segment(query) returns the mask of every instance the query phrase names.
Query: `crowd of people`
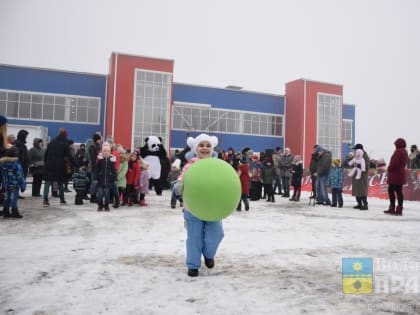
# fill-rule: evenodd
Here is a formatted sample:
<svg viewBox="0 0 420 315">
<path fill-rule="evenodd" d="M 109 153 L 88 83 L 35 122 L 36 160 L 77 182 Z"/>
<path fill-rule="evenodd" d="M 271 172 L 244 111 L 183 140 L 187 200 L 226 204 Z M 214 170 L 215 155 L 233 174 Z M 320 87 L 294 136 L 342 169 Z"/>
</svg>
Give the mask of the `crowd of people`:
<svg viewBox="0 0 420 315">
<path fill-rule="evenodd" d="M 32 148 L 28 151 L 26 141 L 28 133 L 25 129 L 19 131 L 17 135 L 7 134 L 7 117 L 0 117 L 2 145 L 1 156 L 3 209 L 2 213 L 4 217 L 22 218 L 17 203 L 26 187 L 26 180 L 28 175 L 32 176 L 32 197 L 42 197 L 44 207 L 50 207 L 50 196 L 58 198 L 61 205 L 67 204 L 65 193 L 70 191 L 68 183 L 72 181 L 76 195 L 74 204 L 79 205 L 85 200 L 98 205 L 97 211 L 110 211 L 110 205 L 114 207 L 139 205 L 147 206 L 146 197 L 150 188 L 148 169 L 150 165 L 141 157 L 141 147 L 131 152 L 121 145 L 115 144 L 111 136 L 104 140 L 100 133 L 96 133 L 76 150 L 65 129 L 61 128 L 57 136 L 47 145 L 39 138 L 34 138 Z M 403 198 L 400 186 L 405 183 L 405 177 L 394 182 L 393 176 L 395 161 L 394 155 L 387 168 L 384 159 L 370 159 L 362 144 L 356 144 L 343 161 L 337 158 L 333 158 L 329 150 L 320 145 L 315 145 L 308 170 L 312 181 L 312 197 L 315 204 L 343 208 L 342 193 L 345 173 L 352 178 L 352 193 L 356 200 L 355 209 L 368 210 L 368 177 L 373 168 L 376 172 L 388 172 L 390 206 L 386 213 L 401 215 Z M 304 173 L 302 157 L 298 154 L 293 154 L 290 148 L 279 147 L 256 154 L 248 146 L 236 152 L 232 146 L 225 151 L 215 148 L 217 157 L 226 161 L 237 171 L 241 184 L 241 196 L 236 211 L 250 211 L 250 201 L 263 199 L 274 204 L 276 195 L 294 202 L 300 202 L 302 179 Z M 170 169 L 162 168 L 160 187 L 171 189 L 185 164 L 188 163 L 188 152 L 192 149 L 187 146 L 183 151 L 176 150 L 168 164 Z M 412 145 L 406 159 L 398 155 L 404 168 L 420 169 L 420 152 L 416 145 Z M 182 197 L 177 197 L 173 192 L 170 207 L 183 206 Z M 402 139 L 395 143 L 399 152 L 405 151 L 406 142 Z M 398 205 L 394 206 L 397 198 Z"/>
<path fill-rule="evenodd" d="M 218 141 L 217 137 L 201 134 L 194 138 L 188 136 L 186 148 L 182 151 L 176 150 L 171 160 L 165 156 L 162 165 L 170 165 L 170 169 L 165 167 L 161 168 L 161 182 L 149 179 L 149 163 L 142 156 L 142 147 L 131 151 L 118 144 L 109 136 L 104 142 L 100 133 L 96 133 L 76 150 L 65 129 L 61 128 L 57 136 L 46 146 L 42 139 L 35 138 L 31 149 L 27 150 L 26 141 L 28 134 L 27 130 L 20 130 L 16 136 L 7 133 L 7 118 L 0 115 L 0 160 L 1 180 L 0 201 L 4 204 L 0 214 L 5 218 L 21 219 L 17 200 L 24 198 L 21 194 L 26 188 L 27 175 L 32 175 L 32 197 L 42 197 L 44 207 L 50 207 L 49 196 L 58 197 L 61 205 L 66 205 L 65 193 L 70 191 L 69 182 L 73 182 L 73 188 L 76 192 L 74 204 L 79 206 L 84 200 L 97 204 L 97 212 L 110 211 L 110 204 L 114 207 L 139 205 L 147 207 L 146 196 L 154 184 L 157 195 L 161 195 L 161 189 L 171 189 L 170 208 L 175 209 L 178 202 L 182 209 L 187 233 L 187 253 L 186 258 L 187 274 L 192 277 L 198 276 L 202 255 L 207 268 L 214 268 L 217 249 L 224 236 L 223 226 L 220 221 L 209 222 L 201 220 L 189 211 L 183 204 L 183 176 L 187 169 L 197 160 L 207 158 L 219 158 L 229 163 L 237 173 L 241 184 L 241 193 L 236 210 L 250 211 L 250 202 L 264 199 L 270 203 L 275 203 L 275 195 L 287 198 L 291 202 L 299 202 L 304 171 L 302 157 L 298 154 L 293 154 L 290 148 L 270 150 L 257 154 L 248 146 L 237 152 L 231 146 L 227 151 L 217 150 Z M 420 168 L 420 153 L 415 144 L 411 146 L 410 155 L 406 149 L 406 141 L 399 137 L 394 143 L 395 149 L 387 168 L 383 159 L 371 160 L 362 144 L 356 144 L 343 161 L 338 158 L 334 158 L 328 149 L 318 144 L 314 145 L 308 172 L 312 181 L 312 190 L 310 198 L 318 205 L 342 208 L 344 176 L 346 172 L 351 179 L 352 185 L 352 194 L 357 202 L 353 209 L 368 210 L 368 182 L 369 170 L 373 168 L 387 172 L 389 201 L 389 208 L 383 212 L 390 215 L 402 215 L 404 198 L 402 186 L 407 182 L 406 168 L 415 169 Z M 41 195 L 41 188 L 44 181 L 44 188 Z M 289 188 L 293 186 L 293 195 Z"/>
</svg>

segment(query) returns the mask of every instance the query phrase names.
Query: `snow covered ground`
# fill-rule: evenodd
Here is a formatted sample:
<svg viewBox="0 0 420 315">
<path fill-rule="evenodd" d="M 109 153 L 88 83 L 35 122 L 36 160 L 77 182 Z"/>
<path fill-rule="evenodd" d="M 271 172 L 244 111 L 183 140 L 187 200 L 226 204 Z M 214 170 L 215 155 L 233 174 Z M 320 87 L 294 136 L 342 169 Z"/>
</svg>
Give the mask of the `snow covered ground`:
<svg viewBox="0 0 420 315">
<path fill-rule="evenodd" d="M 0 220 L 0 314 L 273 314 L 420 314 L 420 202 L 405 202 L 404 217 L 386 216 L 382 211 L 387 208 L 387 200 L 369 199 L 369 211 L 352 210 L 354 199 L 346 195 L 343 209 L 308 205 L 308 196 L 305 192 L 301 202 L 292 202 L 278 196 L 275 203 L 268 203 L 264 200 L 251 202 L 251 211 L 236 212 L 224 221 L 225 237 L 218 251 L 215 269 L 209 270 L 203 266 L 197 279 L 186 276 L 185 257 L 185 234 L 181 209 L 172 210 L 169 206 L 169 192 L 165 190 L 162 197 L 152 192 L 147 197 L 148 207 L 125 207 L 106 213 L 98 213 L 95 205 L 86 203 L 82 206 L 73 206 L 74 197 L 72 193 L 67 194 L 68 206 L 59 206 L 58 199 L 51 199 L 52 207 L 43 209 L 40 198 L 29 197 L 29 192 L 25 192 L 26 199 L 19 201 L 23 220 Z M 367 295 L 351 295 L 342 293 L 342 257 L 372 257 L 374 264 L 374 293 Z"/>
</svg>

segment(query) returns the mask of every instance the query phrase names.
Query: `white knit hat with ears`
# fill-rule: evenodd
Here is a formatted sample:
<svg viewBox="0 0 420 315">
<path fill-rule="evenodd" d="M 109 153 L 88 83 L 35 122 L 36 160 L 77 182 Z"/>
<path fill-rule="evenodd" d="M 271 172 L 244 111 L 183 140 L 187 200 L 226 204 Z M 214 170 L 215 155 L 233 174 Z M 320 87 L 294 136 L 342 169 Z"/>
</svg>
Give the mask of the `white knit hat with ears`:
<svg viewBox="0 0 420 315">
<path fill-rule="evenodd" d="M 210 143 L 212 147 L 212 154 L 214 149 L 218 144 L 218 138 L 214 136 L 210 136 L 206 134 L 200 134 L 195 138 L 192 137 L 188 137 L 187 141 L 187 145 L 191 148 L 194 153 L 197 153 L 197 148 L 200 142 L 206 141 Z"/>
<path fill-rule="evenodd" d="M 175 159 L 175 161 L 173 162 L 171 166 L 174 167 L 176 167 L 179 171 L 181 164 L 181 160 L 179 159 Z"/>
</svg>

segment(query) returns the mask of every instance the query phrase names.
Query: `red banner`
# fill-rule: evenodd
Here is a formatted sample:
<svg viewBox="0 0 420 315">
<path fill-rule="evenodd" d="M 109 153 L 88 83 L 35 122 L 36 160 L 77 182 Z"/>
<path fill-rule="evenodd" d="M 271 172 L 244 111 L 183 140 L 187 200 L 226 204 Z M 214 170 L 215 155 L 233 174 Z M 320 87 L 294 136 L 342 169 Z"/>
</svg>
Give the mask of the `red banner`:
<svg viewBox="0 0 420 315">
<path fill-rule="evenodd" d="M 374 173 L 369 176 L 369 184 L 368 197 L 376 197 L 384 199 L 389 199 L 388 195 L 387 172 L 382 172 L 380 173 Z M 403 186 L 404 199 L 414 201 L 420 201 L 420 170 L 407 170 L 407 184 Z M 351 178 L 345 174 L 343 193 L 348 194 L 352 194 L 352 189 Z M 304 176 L 302 184 L 302 190 L 311 191 L 311 180 L 310 176 Z"/>
</svg>

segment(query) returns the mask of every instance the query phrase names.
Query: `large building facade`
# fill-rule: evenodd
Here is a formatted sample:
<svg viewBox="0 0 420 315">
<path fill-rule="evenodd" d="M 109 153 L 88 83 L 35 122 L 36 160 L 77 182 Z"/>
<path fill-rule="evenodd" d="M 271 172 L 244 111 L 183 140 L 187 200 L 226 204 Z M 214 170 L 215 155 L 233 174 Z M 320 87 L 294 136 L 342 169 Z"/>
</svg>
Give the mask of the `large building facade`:
<svg viewBox="0 0 420 315">
<path fill-rule="evenodd" d="M 243 90 L 235 86 L 223 88 L 203 86 L 173 82 L 174 60 L 112 53 L 108 75 L 81 73 L 57 70 L 0 65 L 0 114 L 6 115 L 12 125 L 41 126 L 47 128 L 50 137 L 54 137 L 61 126 L 67 129 L 70 137 L 76 142 L 84 142 L 98 131 L 129 148 L 143 146 L 146 137 L 153 135 L 162 137 L 165 146 L 172 149 L 185 147 L 187 136 L 205 132 L 218 136 L 220 149 L 231 147 L 238 151 L 247 146 L 258 152 L 279 147 L 290 147 L 293 153 L 302 155 L 307 167 L 314 144 L 319 144 L 331 150 L 334 157 L 342 158 L 354 145 L 355 105 L 343 104 L 343 86 L 302 79 L 286 83 L 286 95 L 261 93 Z"/>
</svg>

